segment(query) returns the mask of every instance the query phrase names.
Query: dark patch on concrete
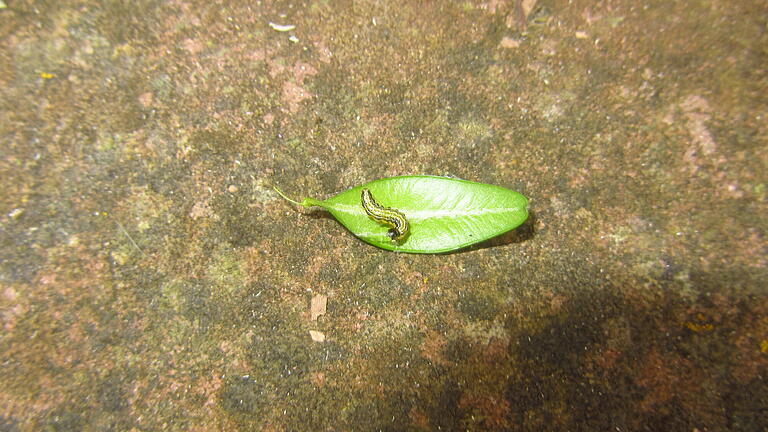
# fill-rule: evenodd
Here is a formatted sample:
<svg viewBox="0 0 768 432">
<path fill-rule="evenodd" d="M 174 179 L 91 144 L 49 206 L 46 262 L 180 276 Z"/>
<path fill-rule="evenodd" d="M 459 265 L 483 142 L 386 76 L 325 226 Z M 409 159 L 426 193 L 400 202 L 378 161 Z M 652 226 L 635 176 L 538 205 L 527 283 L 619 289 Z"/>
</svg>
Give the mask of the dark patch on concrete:
<svg viewBox="0 0 768 432">
<path fill-rule="evenodd" d="M 44 422 L 38 426 L 45 430 L 49 430 L 53 432 L 64 432 L 78 430 L 82 430 L 87 425 L 87 421 L 79 410 L 74 407 L 70 406 L 57 409 L 50 413 L 48 413 Z"/>
<path fill-rule="evenodd" d="M 246 194 L 221 194 L 214 198 L 212 207 L 220 219 L 216 223 L 211 234 L 220 242 L 226 242 L 235 247 L 245 247 L 250 246 L 264 238 L 264 226 L 260 219 L 259 208 L 251 209 L 248 205 L 252 202 Z"/>
<path fill-rule="evenodd" d="M 255 426 L 261 424 L 257 418 L 266 414 L 270 403 L 269 396 L 269 390 L 255 379 L 251 379 L 249 375 L 241 377 L 231 377 L 225 386 L 220 396 L 220 402 L 224 410 L 242 419 L 245 425 L 250 425 Z"/>
<path fill-rule="evenodd" d="M 17 432 L 20 430 L 18 426 L 18 422 L 15 421 L 11 418 L 7 418 L 4 417 L 0 418 L 0 432 Z"/>
</svg>

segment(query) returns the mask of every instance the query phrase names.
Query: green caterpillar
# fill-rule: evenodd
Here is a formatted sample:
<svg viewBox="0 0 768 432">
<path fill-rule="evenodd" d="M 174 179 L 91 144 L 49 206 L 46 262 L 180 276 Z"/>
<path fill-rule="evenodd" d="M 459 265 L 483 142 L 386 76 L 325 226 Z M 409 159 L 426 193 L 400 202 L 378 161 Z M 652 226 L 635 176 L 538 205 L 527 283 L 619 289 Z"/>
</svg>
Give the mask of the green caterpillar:
<svg viewBox="0 0 768 432">
<path fill-rule="evenodd" d="M 377 203 L 373 197 L 369 189 L 363 188 L 361 194 L 361 204 L 367 215 L 372 219 L 378 222 L 392 227 L 387 233 L 394 243 L 400 244 L 407 236 L 409 232 L 409 225 L 408 221 L 403 213 L 395 209 L 383 206 Z"/>
</svg>

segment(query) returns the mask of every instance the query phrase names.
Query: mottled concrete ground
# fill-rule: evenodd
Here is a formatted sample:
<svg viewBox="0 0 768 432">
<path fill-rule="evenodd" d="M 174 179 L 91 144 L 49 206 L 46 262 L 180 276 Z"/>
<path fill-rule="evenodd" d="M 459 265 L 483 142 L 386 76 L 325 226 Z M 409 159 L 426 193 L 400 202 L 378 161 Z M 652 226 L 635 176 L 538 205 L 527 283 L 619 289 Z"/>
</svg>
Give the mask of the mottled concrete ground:
<svg viewBox="0 0 768 432">
<path fill-rule="evenodd" d="M 566 0 L 464 2 L 144 0 L 6 0 L 0 4 L 0 320 L 0 431 L 430 431 L 434 430 L 751 431 L 768 429 L 768 202 L 768 7 L 764 1 Z M 298 210 L 271 191 L 275 183 L 292 196 L 324 197 L 370 180 L 398 174 L 450 175 L 517 189 L 530 198 L 532 218 L 513 233 L 465 252 L 424 257 L 386 252 L 359 241 L 322 211 Z M 312 297 L 328 308 L 310 311 Z"/>
</svg>

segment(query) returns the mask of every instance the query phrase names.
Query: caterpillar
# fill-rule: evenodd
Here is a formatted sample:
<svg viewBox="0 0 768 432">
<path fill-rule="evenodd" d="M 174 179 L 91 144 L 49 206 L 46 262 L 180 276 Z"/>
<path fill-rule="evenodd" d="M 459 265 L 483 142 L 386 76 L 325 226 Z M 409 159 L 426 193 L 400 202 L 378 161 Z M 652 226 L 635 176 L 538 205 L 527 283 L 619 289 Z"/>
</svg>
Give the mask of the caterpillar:
<svg viewBox="0 0 768 432">
<path fill-rule="evenodd" d="M 401 243 L 409 233 L 409 223 L 404 214 L 396 209 L 382 206 L 375 201 L 369 189 L 363 188 L 361 194 L 361 204 L 366 213 L 369 217 L 377 222 L 382 223 L 391 227 L 387 234 L 391 238 L 393 243 Z"/>
</svg>

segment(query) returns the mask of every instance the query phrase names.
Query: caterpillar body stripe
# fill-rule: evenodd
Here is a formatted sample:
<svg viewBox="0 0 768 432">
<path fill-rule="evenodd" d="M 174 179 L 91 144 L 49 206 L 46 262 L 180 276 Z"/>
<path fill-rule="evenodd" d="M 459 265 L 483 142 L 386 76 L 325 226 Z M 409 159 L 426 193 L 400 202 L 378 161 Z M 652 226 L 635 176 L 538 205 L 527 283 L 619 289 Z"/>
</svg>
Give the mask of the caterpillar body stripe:
<svg viewBox="0 0 768 432">
<path fill-rule="evenodd" d="M 368 216 L 375 221 L 391 227 L 387 234 L 395 243 L 401 243 L 409 233 L 409 223 L 404 214 L 398 210 L 380 205 L 374 199 L 369 189 L 363 188 L 361 194 L 361 203 L 363 208 Z"/>
</svg>

